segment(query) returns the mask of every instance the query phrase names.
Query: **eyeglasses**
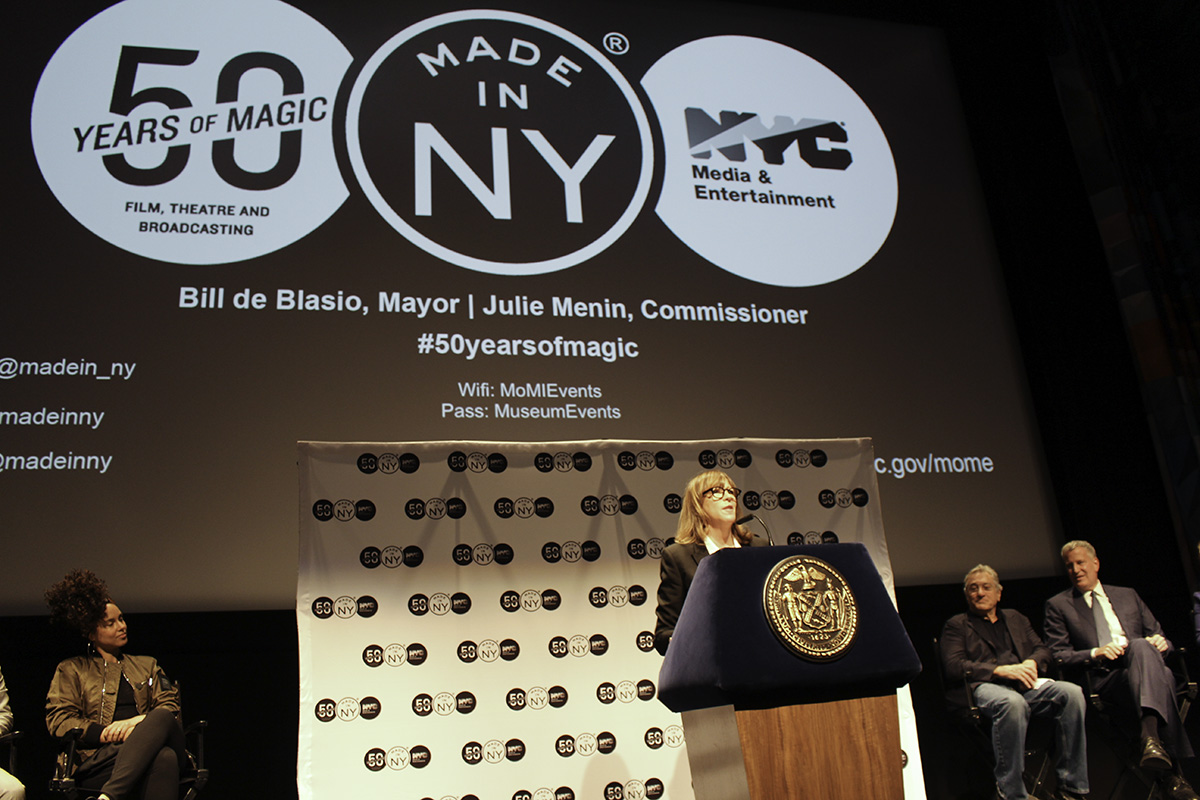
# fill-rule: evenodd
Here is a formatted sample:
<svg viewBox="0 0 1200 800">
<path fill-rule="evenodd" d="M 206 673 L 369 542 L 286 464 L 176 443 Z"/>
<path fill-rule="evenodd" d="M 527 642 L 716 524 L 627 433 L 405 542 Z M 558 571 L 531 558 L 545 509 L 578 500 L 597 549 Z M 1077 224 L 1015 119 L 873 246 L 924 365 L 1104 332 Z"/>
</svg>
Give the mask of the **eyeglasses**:
<svg viewBox="0 0 1200 800">
<path fill-rule="evenodd" d="M 706 490 L 701 494 L 706 497 L 710 497 L 715 500 L 720 501 L 728 494 L 735 500 L 739 497 L 741 490 L 733 487 L 723 486 L 717 486 Z"/>
</svg>

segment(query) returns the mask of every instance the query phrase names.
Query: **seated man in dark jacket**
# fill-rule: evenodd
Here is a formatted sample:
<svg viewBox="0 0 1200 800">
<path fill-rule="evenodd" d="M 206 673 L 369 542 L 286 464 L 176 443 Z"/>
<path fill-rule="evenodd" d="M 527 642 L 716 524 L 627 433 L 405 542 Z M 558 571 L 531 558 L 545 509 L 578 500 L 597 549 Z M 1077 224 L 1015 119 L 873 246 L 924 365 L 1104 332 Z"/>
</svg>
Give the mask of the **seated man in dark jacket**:
<svg viewBox="0 0 1200 800">
<path fill-rule="evenodd" d="M 967 673 L 977 706 L 990 721 L 998 798 L 1005 800 L 1027 800 L 1028 796 L 1022 779 L 1026 730 L 1031 716 L 1053 716 L 1057 723 L 1060 758 L 1057 765 L 1058 797 L 1068 800 L 1086 795 L 1089 790 L 1084 727 L 1085 701 L 1081 688 L 1073 683 L 1053 681 L 1044 677 L 1051 662 L 1051 652 L 1034 632 L 1028 619 L 1017 611 L 997 609 L 1002 589 L 996 570 L 982 563 L 971 569 L 964 578 L 964 590 L 969 612 L 949 618 L 942 631 L 941 648 L 945 673 L 951 685 L 946 697 L 951 704 L 964 707 L 969 703 L 962 682 Z"/>
</svg>

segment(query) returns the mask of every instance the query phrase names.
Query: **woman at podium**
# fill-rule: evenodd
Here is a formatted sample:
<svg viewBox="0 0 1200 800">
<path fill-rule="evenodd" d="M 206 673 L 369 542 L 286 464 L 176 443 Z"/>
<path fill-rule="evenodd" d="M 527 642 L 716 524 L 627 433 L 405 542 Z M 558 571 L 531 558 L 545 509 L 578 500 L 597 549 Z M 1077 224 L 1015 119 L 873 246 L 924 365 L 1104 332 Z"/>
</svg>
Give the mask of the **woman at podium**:
<svg viewBox="0 0 1200 800">
<path fill-rule="evenodd" d="M 709 554 L 726 547 L 766 546 L 767 541 L 754 536 L 737 522 L 739 516 L 738 499 L 740 492 L 727 474 L 718 469 L 699 473 L 689 481 L 686 487 L 674 540 L 662 553 L 660 567 L 660 583 L 657 595 L 655 646 L 659 653 L 665 655 L 689 589 L 700 561 Z"/>
</svg>

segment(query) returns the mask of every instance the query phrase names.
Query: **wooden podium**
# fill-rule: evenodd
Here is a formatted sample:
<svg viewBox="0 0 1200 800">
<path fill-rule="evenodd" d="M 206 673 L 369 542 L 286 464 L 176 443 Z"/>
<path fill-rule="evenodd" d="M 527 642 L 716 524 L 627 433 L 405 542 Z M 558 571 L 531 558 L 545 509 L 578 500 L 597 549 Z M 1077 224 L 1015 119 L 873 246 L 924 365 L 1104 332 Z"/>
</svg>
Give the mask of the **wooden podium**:
<svg viewBox="0 0 1200 800">
<path fill-rule="evenodd" d="M 851 544 L 724 550 L 701 561 L 659 676 L 659 699 L 682 716 L 696 800 L 841 800 L 862 798 L 903 799 L 902 757 L 895 690 L 920 672 L 920 663 L 864 546 Z M 814 663 L 794 655 L 773 632 L 763 609 L 763 583 L 776 564 L 795 554 L 812 555 L 840 571 L 857 600 L 859 632 L 850 648 L 837 660 Z"/>
</svg>

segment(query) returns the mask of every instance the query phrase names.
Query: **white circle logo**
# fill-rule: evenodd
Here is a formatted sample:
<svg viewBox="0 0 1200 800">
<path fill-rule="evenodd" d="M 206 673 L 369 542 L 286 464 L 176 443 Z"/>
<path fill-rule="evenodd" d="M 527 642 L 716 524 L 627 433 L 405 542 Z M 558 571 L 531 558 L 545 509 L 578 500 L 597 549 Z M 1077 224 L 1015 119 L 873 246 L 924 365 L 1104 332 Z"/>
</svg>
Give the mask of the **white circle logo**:
<svg viewBox="0 0 1200 800">
<path fill-rule="evenodd" d="M 38 164 L 51 191 L 74 218 L 98 236 L 129 252 L 175 264 L 214 264 L 241 261 L 275 251 L 309 234 L 333 214 L 349 194 L 337 166 L 332 139 L 333 102 L 351 56 L 336 38 L 313 18 L 278 0 L 126 0 L 94 16 L 66 39 L 46 66 L 37 87 L 31 115 L 31 135 Z"/>
<path fill-rule="evenodd" d="M 628 229 L 646 201 L 653 170 L 653 144 L 648 119 L 630 83 L 596 47 L 564 29 L 531 16 L 496 10 L 470 10 L 442 14 L 414 24 L 387 41 L 366 63 L 350 94 L 347 115 L 347 147 L 353 170 L 366 196 L 386 221 L 416 246 L 444 261 L 482 272 L 511 275 L 541 274 L 570 267 L 603 252 Z"/>
<path fill-rule="evenodd" d="M 665 175 L 656 212 L 675 235 L 699 255 L 731 273 L 766 284 L 793 287 L 824 284 L 849 275 L 871 259 L 887 239 L 895 217 L 898 195 L 896 169 L 885 135 L 865 102 L 831 70 L 803 53 L 771 41 L 743 36 L 719 36 L 688 42 L 660 58 L 641 81 L 657 111 L 665 143 Z"/>
</svg>

